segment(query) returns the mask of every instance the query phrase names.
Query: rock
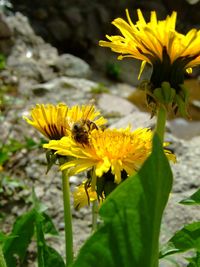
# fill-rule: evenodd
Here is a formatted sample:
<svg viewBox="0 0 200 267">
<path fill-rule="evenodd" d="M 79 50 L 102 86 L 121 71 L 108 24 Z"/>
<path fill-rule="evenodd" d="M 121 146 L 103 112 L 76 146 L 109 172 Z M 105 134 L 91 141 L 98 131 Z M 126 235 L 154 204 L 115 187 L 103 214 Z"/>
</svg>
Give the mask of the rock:
<svg viewBox="0 0 200 267">
<path fill-rule="evenodd" d="M 9 25 L 6 20 L 6 18 L 1 12 L 0 17 L 0 53 L 4 55 L 8 55 L 10 53 L 13 43 L 13 38 L 12 40 L 13 33 Z"/>
<path fill-rule="evenodd" d="M 150 128 L 154 127 L 155 122 L 155 118 L 150 119 L 150 115 L 148 113 L 142 112 L 136 109 L 135 111 L 130 114 L 127 115 L 120 119 L 115 123 L 111 125 L 111 128 L 126 128 L 129 124 L 133 130 L 142 127 L 150 127 Z"/>
<path fill-rule="evenodd" d="M 181 118 L 176 118 L 176 119 L 169 121 L 169 127 L 173 135 L 180 138 L 189 140 L 190 139 L 196 136 L 200 135 L 200 122 L 198 121 L 186 121 L 185 119 Z"/>
<path fill-rule="evenodd" d="M 137 90 L 138 90 L 137 88 L 129 84 L 125 83 L 116 83 L 116 84 L 109 86 L 110 92 L 115 95 L 125 98 L 128 98 L 130 95 L 132 93 Z M 130 100 L 129 102 L 131 102 Z"/>
<path fill-rule="evenodd" d="M 54 75 L 52 69 L 47 67 L 45 68 L 43 64 L 41 64 L 35 60 L 24 57 L 17 61 L 12 60 L 15 58 L 10 58 L 8 59 L 8 63 L 10 68 L 15 69 L 16 72 L 18 77 L 22 78 L 23 77 L 27 79 L 36 81 L 41 82 L 43 82 L 52 79 Z"/>
<path fill-rule="evenodd" d="M 36 186 L 34 189 L 35 191 L 35 195 L 36 193 L 37 198 L 42 198 L 40 197 L 44 196 L 45 192 L 44 193 L 44 188 L 40 186 Z"/>
<path fill-rule="evenodd" d="M 172 167 L 174 175 L 174 181 L 173 192 L 185 192 L 190 189 L 195 188 L 193 189 L 200 187 L 200 178 L 199 180 L 200 167 L 198 163 L 199 162 L 200 154 L 200 137 L 198 136 L 199 137 L 195 137 L 188 141 L 178 139 L 178 141 L 175 148 L 175 152 L 177 157 L 177 162 L 176 164 L 172 164 Z"/>
<path fill-rule="evenodd" d="M 64 77 L 58 77 L 60 78 L 56 78 L 49 82 L 45 83 L 38 84 L 31 86 L 31 90 L 36 94 L 40 93 L 40 91 L 48 92 L 50 91 L 54 91 L 55 93 L 55 89 L 58 93 L 58 90 L 67 89 L 76 89 L 80 91 L 86 92 L 91 90 L 91 88 L 96 86 L 96 83 L 93 82 L 85 79 L 72 78 Z"/>
<path fill-rule="evenodd" d="M 70 184 L 75 185 L 76 185 L 76 186 L 80 184 L 80 179 L 76 176 L 70 176 L 70 180 L 69 178 Z"/>
<path fill-rule="evenodd" d="M 34 32 L 29 23 L 28 18 L 21 14 L 22 13 L 16 12 L 14 15 L 8 16 L 6 20 L 9 26 L 13 32 L 15 37 L 18 37 L 19 35 L 25 40 L 30 39 L 36 36 Z"/>
<path fill-rule="evenodd" d="M 19 13 L 15 13 L 17 14 L 7 17 L 7 22 L 9 26 L 13 32 L 14 38 L 14 44 L 10 54 L 7 59 L 7 68 L 15 71 L 18 77 L 23 78 L 23 82 L 21 83 L 19 87 L 22 92 L 27 89 L 27 83 L 35 83 L 44 82 L 55 78 L 58 74 L 54 72 L 52 66 L 55 61 L 58 57 L 57 49 L 46 43 L 39 37 L 35 34 L 29 23 L 27 18 Z"/>
<path fill-rule="evenodd" d="M 79 58 L 69 54 L 62 54 L 61 56 L 57 58 L 58 59 L 54 62 L 54 66 L 60 74 L 62 76 L 78 77 L 82 78 L 86 78 L 89 76 L 90 72 L 90 67 L 86 62 Z"/>
<path fill-rule="evenodd" d="M 124 116 L 129 114 L 134 111 L 136 111 L 138 110 L 135 106 L 125 99 L 124 99 L 120 97 L 104 93 L 102 94 L 101 94 L 98 100 L 98 105 L 99 109 L 104 110 L 102 111 L 106 114 L 115 113 L 120 115 L 118 116 Z"/>
<path fill-rule="evenodd" d="M 54 66 L 54 62 L 56 61 L 59 55 L 57 49 L 49 44 L 47 43 L 43 42 L 39 44 L 38 43 L 37 54 L 37 59 L 38 59 L 45 64 L 50 67 Z"/>
</svg>

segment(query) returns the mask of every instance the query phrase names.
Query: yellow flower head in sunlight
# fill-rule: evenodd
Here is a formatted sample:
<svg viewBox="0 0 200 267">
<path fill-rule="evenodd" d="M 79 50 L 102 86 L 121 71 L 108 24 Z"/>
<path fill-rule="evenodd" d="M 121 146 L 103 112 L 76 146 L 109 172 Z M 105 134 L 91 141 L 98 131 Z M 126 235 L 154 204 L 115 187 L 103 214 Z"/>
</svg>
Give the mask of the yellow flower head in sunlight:
<svg viewBox="0 0 200 267">
<path fill-rule="evenodd" d="M 95 130 L 90 133 L 88 145 L 83 145 L 76 143 L 71 137 L 64 137 L 58 141 L 50 141 L 49 144 L 43 145 L 46 148 L 55 150 L 57 154 L 68 156 L 72 156 L 71 160 L 65 163 L 61 166 L 61 170 L 69 169 L 69 174 L 71 175 L 93 168 L 97 177 L 101 177 L 110 171 L 114 177 L 114 183 L 120 183 L 122 178 L 121 175 L 122 171 L 125 171 L 127 175 L 130 175 L 137 171 L 151 152 L 152 148 L 152 133 L 149 128 L 139 129 L 132 132 L 131 132 L 129 128 L 120 130 L 114 129 L 108 129 L 104 131 L 100 130 Z M 170 151 L 169 154 L 171 156 Z"/>
<path fill-rule="evenodd" d="M 57 104 L 59 105 L 45 104 L 47 105 L 41 104 L 37 104 L 36 107 L 31 110 L 30 115 L 31 119 L 24 117 L 27 122 L 34 127 L 50 140 L 58 140 L 65 136 L 72 135 L 73 129 L 75 124 L 79 123 L 77 127 L 81 124 L 86 121 L 90 122 L 95 121 L 95 125 L 101 126 L 107 121 L 103 117 L 99 116 L 100 112 L 97 111 L 93 105 L 86 105 L 69 107 L 62 103 Z"/>
<path fill-rule="evenodd" d="M 69 107 L 63 103 L 59 103 L 58 105 L 49 104 L 43 105 L 45 104 L 38 104 L 30 111 L 30 115 L 31 119 L 24 117 L 24 118 L 28 123 L 34 127 L 46 137 L 51 140 L 53 139 L 58 140 L 64 136 L 65 136 L 66 130 L 68 127 L 69 129 L 69 124 L 66 118 L 67 118 L 68 111 Z"/>
<path fill-rule="evenodd" d="M 106 36 L 109 41 L 100 41 L 100 46 L 109 47 L 115 52 L 120 53 L 119 59 L 126 57 L 132 57 L 143 61 L 143 68 L 146 62 L 147 62 L 153 65 L 158 61 L 169 60 L 170 65 L 178 61 L 182 64 L 182 68 L 187 69 L 200 64 L 200 48 L 199 44 L 200 40 L 200 32 L 195 29 L 190 30 L 186 35 L 180 34 L 175 30 L 177 13 L 173 12 L 171 16 L 167 16 L 165 20 L 157 20 L 156 11 L 151 11 L 150 21 L 146 22 L 140 9 L 137 10 L 138 16 L 138 21 L 134 24 L 131 20 L 127 9 L 126 12 L 128 22 L 120 18 L 115 19 L 112 23 L 114 25 L 120 30 L 122 35 Z"/>
<path fill-rule="evenodd" d="M 109 41 L 99 41 L 100 46 L 112 48 L 111 50 L 120 54 L 118 59 L 122 59 L 126 57 L 131 57 L 142 61 L 139 75 L 139 79 L 146 63 L 152 64 L 153 69 L 147 90 L 147 102 L 150 104 L 160 102 L 159 98 L 154 97 L 154 88 L 161 88 L 163 82 L 168 82 L 173 90 L 175 90 L 174 96 L 169 99 L 176 114 L 177 108 L 185 116 L 185 107 L 188 101 L 187 93 L 182 86 L 184 83 L 184 71 L 191 72 L 192 68 L 200 64 L 200 30 L 192 29 L 185 35 L 180 33 L 175 30 L 177 13 L 174 12 L 164 20 L 157 20 L 157 16 L 155 11 L 151 11 L 150 21 L 146 22 L 140 9 L 137 10 L 138 17 L 138 21 L 134 24 L 130 18 L 128 10 L 126 10 L 127 21 L 121 18 L 117 18 L 111 23 L 118 28 L 122 35 L 106 36 Z"/>
<path fill-rule="evenodd" d="M 97 200 L 97 195 L 96 191 L 92 191 L 91 186 L 87 187 L 86 184 L 86 182 L 83 182 L 80 186 L 76 187 L 76 189 L 73 193 L 74 205 L 75 209 L 79 209 L 90 204 L 90 202 Z"/>
</svg>

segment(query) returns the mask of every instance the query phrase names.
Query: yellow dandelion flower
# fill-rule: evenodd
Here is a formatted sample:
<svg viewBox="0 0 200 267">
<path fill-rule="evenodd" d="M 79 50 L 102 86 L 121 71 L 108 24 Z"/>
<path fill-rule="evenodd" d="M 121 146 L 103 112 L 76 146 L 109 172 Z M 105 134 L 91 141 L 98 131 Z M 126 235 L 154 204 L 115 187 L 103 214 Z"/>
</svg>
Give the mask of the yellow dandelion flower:
<svg viewBox="0 0 200 267">
<path fill-rule="evenodd" d="M 200 30 L 192 29 L 185 35 L 180 33 L 175 30 L 177 13 L 176 12 L 172 12 L 171 16 L 167 16 L 165 20 L 157 20 L 156 11 L 151 11 L 150 21 L 146 22 L 140 9 L 137 10 L 138 16 L 138 21 L 134 24 L 130 17 L 127 9 L 126 12 L 128 22 L 121 18 L 116 19 L 111 23 L 120 30 L 121 35 L 110 36 L 106 35 L 106 36 L 109 41 L 100 41 L 99 44 L 104 47 L 109 47 L 113 51 L 121 54 L 117 59 L 122 59 L 126 57 L 130 57 L 138 59 L 142 61 L 139 78 L 147 62 L 153 66 L 153 70 L 150 81 L 152 86 L 151 93 L 154 88 L 160 88 L 163 82 L 169 82 L 172 88 L 176 90 L 177 95 L 179 95 L 184 103 L 186 102 L 186 96 L 180 85 L 184 83 L 184 71 L 192 72 L 192 68 L 200 64 Z M 173 99 L 173 104 L 177 104 L 179 107 L 179 100 Z"/>
<path fill-rule="evenodd" d="M 68 114 L 69 122 L 72 124 L 81 120 L 83 121 L 90 120 L 88 121 L 93 121 L 96 125 L 101 126 L 102 126 L 107 122 L 106 119 L 103 118 L 98 110 L 97 111 L 93 105 L 83 105 L 81 106 L 73 106 L 73 107 L 69 109 Z"/>
<path fill-rule="evenodd" d="M 69 169 L 70 175 L 74 174 L 93 168 L 97 177 L 101 177 L 110 171 L 114 177 L 115 183 L 120 183 L 122 179 L 121 175 L 124 170 L 128 176 L 130 175 L 138 171 L 138 170 L 151 152 L 152 148 L 152 136 L 153 134 L 151 130 L 147 128 L 141 129 L 131 132 L 130 128 L 118 130 L 116 129 L 108 129 L 104 131 L 100 130 L 95 130 L 90 133 L 89 145 L 85 145 L 77 144 L 71 137 L 64 137 L 58 141 L 53 140 L 43 146 L 46 148 L 55 150 L 57 154 L 68 156 L 72 156 L 72 159 L 62 165 L 61 170 Z M 168 150 L 167 156 L 170 155 L 170 159 L 175 159 Z"/>
<path fill-rule="evenodd" d="M 120 53 L 119 59 L 126 57 L 132 57 L 143 61 L 143 67 L 146 61 L 147 62 L 153 65 L 157 60 L 163 61 L 163 51 L 167 54 L 172 65 L 179 58 L 182 62 L 184 68 L 190 68 L 200 64 L 200 49 L 199 45 L 200 37 L 200 31 L 193 29 L 185 35 L 179 33 L 175 30 L 177 13 L 173 11 L 171 16 L 167 16 L 165 20 L 158 21 L 155 10 L 151 12 L 150 22 L 146 22 L 142 14 L 141 10 L 138 9 L 138 20 L 134 26 L 127 9 L 126 12 L 128 22 L 120 18 L 115 19 L 112 23 L 114 25 L 121 31 L 122 35 L 111 36 L 105 35 L 110 42 L 104 41 L 100 41 L 100 46 L 109 47 L 115 52 Z"/>
<path fill-rule="evenodd" d="M 27 122 L 34 127 L 50 140 L 58 140 L 65 136 L 72 135 L 73 133 L 74 125 L 76 125 L 78 129 L 80 128 L 79 124 L 83 124 L 88 121 L 90 122 L 95 121 L 95 125 L 102 126 L 106 121 L 104 118 L 100 116 L 100 112 L 97 111 L 93 105 L 86 105 L 69 107 L 62 103 L 57 104 L 59 105 L 45 104 L 47 105 L 41 104 L 37 104 L 36 107 L 31 110 L 30 115 L 31 119 L 24 117 Z M 84 127 L 82 125 L 81 129 Z M 75 124 L 80 123 L 77 125 Z"/>
<path fill-rule="evenodd" d="M 96 191 L 92 191 L 91 186 L 90 186 L 86 188 L 86 181 L 85 181 L 80 185 L 79 185 L 73 193 L 74 205 L 75 209 L 79 209 L 85 206 L 89 205 L 89 203 L 94 201 L 98 199 Z"/>
<path fill-rule="evenodd" d="M 28 123 L 34 127 L 46 137 L 51 140 L 58 140 L 64 136 L 65 136 L 66 130 L 67 129 L 69 128 L 69 124 L 67 120 L 66 120 L 68 112 L 69 107 L 62 103 L 57 104 L 59 105 L 45 104 L 47 105 L 41 104 L 37 104 L 30 112 L 31 119 L 24 117 L 24 118 L 27 122 Z"/>
</svg>

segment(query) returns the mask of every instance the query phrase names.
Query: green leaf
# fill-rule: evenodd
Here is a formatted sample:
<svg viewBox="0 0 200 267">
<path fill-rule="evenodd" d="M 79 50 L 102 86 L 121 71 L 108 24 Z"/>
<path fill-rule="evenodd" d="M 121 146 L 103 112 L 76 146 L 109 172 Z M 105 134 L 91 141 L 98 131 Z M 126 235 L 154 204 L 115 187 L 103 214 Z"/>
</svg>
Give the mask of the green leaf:
<svg viewBox="0 0 200 267">
<path fill-rule="evenodd" d="M 200 265 L 200 253 L 198 252 L 197 252 L 195 257 L 190 258 L 186 259 L 189 261 L 189 265 L 186 267 L 199 267 Z"/>
<path fill-rule="evenodd" d="M 195 222 L 185 226 L 179 231 L 175 233 L 175 234 L 167 243 L 161 250 L 160 255 L 161 258 L 171 254 L 179 253 L 184 252 L 191 249 L 195 249 L 199 251 L 200 251 L 200 222 Z"/>
<path fill-rule="evenodd" d="M 49 234 L 58 236 L 59 234 L 51 218 L 47 214 L 43 212 L 42 214 L 44 219 L 43 224 L 44 232 L 45 234 Z"/>
<path fill-rule="evenodd" d="M 4 244 L 8 239 L 12 239 L 17 237 L 18 236 L 14 235 L 9 234 L 11 235 L 6 235 L 2 232 L 0 232 L 0 245 Z"/>
<path fill-rule="evenodd" d="M 8 239 L 4 242 L 3 249 L 3 251 L 6 261 L 8 267 L 13 267 L 17 266 L 17 264 L 18 260 L 21 264 L 23 262 L 26 254 L 27 248 L 30 242 L 34 232 L 35 211 L 31 210 L 30 212 L 24 214 L 17 218 L 16 222 L 14 224 L 13 229 L 10 236 L 13 237 Z M 17 236 L 14 239 L 13 236 Z"/>
<path fill-rule="evenodd" d="M 7 267 L 6 264 L 5 260 L 2 249 L 2 248 L 0 243 L 0 267 Z"/>
<path fill-rule="evenodd" d="M 56 250 L 49 246 L 44 246 L 44 260 L 45 264 L 44 267 L 65 267 L 65 264 L 61 256 Z"/>
<path fill-rule="evenodd" d="M 124 266 L 129 267 L 158 267 L 158 248 L 160 227 L 162 215 L 172 186 L 172 173 L 169 164 L 159 140 L 155 135 L 153 145 L 153 153 L 146 161 L 137 175 L 130 177 L 117 187 L 108 197 L 100 210 L 100 214 L 104 221 L 104 225 L 88 240 L 81 250 L 73 266 L 74 267 L 108 267 Z"/>
<path fill-rule="evenodd" d="M 0 152 L 0 165 L 3 165 L 9 158 L 8 152 L 3 152 L 1 149 Z"/>
<path fill-rule="evenodd" d="M 189 205 L 200 205 L 200 189 L 198 189 L 195 193 L 188 198 L 185 199 L 179 202 L 182 204 Z"/>
<path fill-rule="evenodd" d="M 62 258 L 57 251 L 50 247 L 46 244 L 45 235 L 47 233 L 55 235 L 59 235 L 51 219 L 48 215 L 44 213 L 45 208 L 44 207 L 39 200 L 36 195 L 33 188 L 32 196 L 33 198 L 33 203 L 35 208 L 35 212 L 36 220 L 35 224 L 37 240 L 38 263 L 38 267 L 65 267 L 65 264 Z"/>
<path fill-rule="evenodd" d="M 38 261 L 38 267 L 53 267 L 51 266 L 58 267 L 66 267 L 62 258 L 58 253 L 57 251 L 47 245 L 44 237 L 46 225 L 46 219 L 49 218 L 43 215 L 45 214 L 40 213 L 36 213 L 36 227 L 37 241 Z M 51 229 L 52 231 L 52 226 Z"/>
</svg>

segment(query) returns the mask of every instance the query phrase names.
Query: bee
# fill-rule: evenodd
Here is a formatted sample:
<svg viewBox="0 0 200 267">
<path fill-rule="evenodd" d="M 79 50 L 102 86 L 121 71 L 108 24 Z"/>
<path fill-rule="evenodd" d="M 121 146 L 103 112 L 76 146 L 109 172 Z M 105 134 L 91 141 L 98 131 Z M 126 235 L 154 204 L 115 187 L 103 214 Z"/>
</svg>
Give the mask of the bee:
<svg viewBox="0 0 200 267">
<path fill-rule="evenodd" d="M 84 145 L 88 145 L 89 143 L 89 133 L 95 129 L 99 130 L 98 129 L 98 126 L 93 121 L 89 119 L 92 113 L 93 111 L 94 113 L 94 105 L 91 104 L 86 110 L 82 109 L 83 115 L 84 118 L 82 118 L 77 121 L 72 125 L 71 132 L 73 137 L 76 142 L 81 144 Z"/>
<path fill-rule="evenodd" d="M 88 145 L 89 143 L 89 134 L 92 130 L 97 129 L 98 129 L 98 126 L 92 121 L 88 119 L 80 119 L 80 120 L 74 123 L 72 127 L 72 135 L 75 141 L 79 143 L 84 145 Z"/>
</svg>

